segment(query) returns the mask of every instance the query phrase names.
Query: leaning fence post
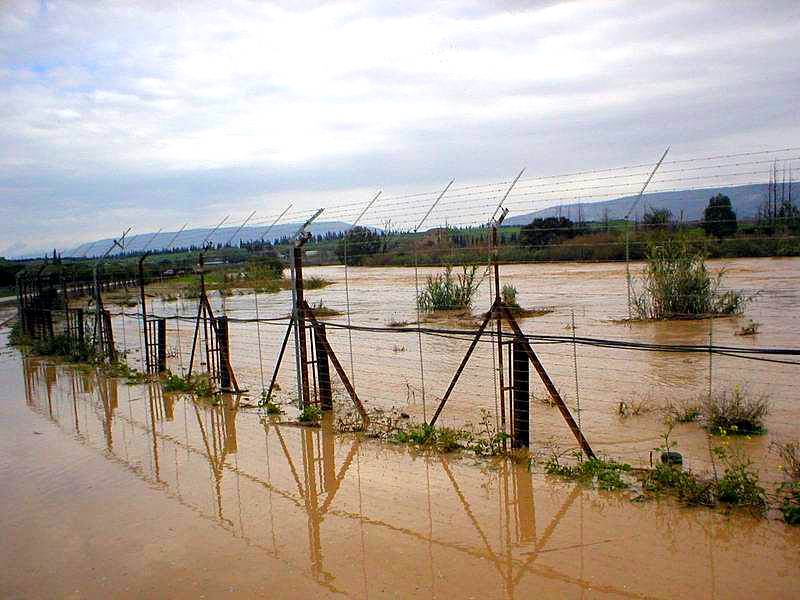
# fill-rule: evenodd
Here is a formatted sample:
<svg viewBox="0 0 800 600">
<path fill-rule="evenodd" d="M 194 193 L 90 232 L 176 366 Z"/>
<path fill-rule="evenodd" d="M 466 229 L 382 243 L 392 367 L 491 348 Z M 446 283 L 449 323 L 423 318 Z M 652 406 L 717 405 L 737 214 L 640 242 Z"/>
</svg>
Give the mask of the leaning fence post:
<svg viewBox="0 0 800 600">
<path fill-rule="evenodd" d="M 513 396 L 512 411 L 512 430 L 513 434 L 512 443 L 513 448 L 530 447 L 530 430 L 529 421 L 530 417 L 529 358 L 524 346 L 519 339 L 515 338 L 513 344 L 513 379 L 512 392 Z"/>
<path fill-rule="evenodd" d="M 329 361 L 325 344 L 321 343 L 319 339 L 320 335 L 325 336 L 325 324 L 319 323 L 319 331 L 314 328 L 316 357 L 319 386 L 319 398 L 322 410 L 330 410 L 333 408 Z"/>
</svg>

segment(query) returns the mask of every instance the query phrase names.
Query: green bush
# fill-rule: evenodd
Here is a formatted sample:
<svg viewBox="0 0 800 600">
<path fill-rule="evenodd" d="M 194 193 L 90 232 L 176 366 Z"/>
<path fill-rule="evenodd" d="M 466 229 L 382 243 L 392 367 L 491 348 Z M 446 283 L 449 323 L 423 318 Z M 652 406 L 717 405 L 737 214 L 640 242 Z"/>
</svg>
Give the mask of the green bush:
<svg viewBox="0 0 800 600">
<path fill-rule="evenodd" d="M 508 306 L 514 308 L 520 308 L 517 300 L 517 290 L 515 286 L 509 284 L 505 284 L 502 288 L 501 293 L 502 301 Z"/>
<path fill-rule="evenodd" d="M 724 314 L 739 314 L 744 308 L 747 299 L 738 291 L 720 291 L 723 275 L 722 271 L 715 279 L 706 268 L 704 255 L 693 248 L 686 237 L 651 244 L 646 259 L 646 264 L 643 276 L 643 290 L 639 293 L 634 293 L 633 306 L 639 319 L 663 319 Z"/>
<path fill-rule="evenodd" d="M 764 420 L 769 411 L 770 401 L 767 395 L 753 396 L 749 395 L 741 386 L 735 386 L 732 391 L 723 390 L 716 392 L 709 397 L 705 397 L 702 402 L 705 426 L 711 433 L 748 435 L 765 433 Z"/>
<path fill-rule="evenodd" d="M 715 488 L 717 498 L 720 502 L 753 508 L 762 512 L 767 508 L 766 491 L 760 486 L 758 475 L 754 469 L 752 463 L 740 448 L 732 449 L 725 445 L 713 448 L 714 454 L 721 460 L 724 466 L 724 474 L 716 483 Z"/>
<path fill-rule="evenodd" d="M 681 501 L 690 506 L 702 505 L 707 506 L 713 506 L 715 501 L 714 496 L 714 481 L 702 481 L 690 471 L 684 471 L 679 466 L 660 463 L 644 477 L 643 486 L 646 491 L 655 492 L 668 491 L 675 494 Z"/>
<path fill-rule="evenodd" d="M 452 265 L 447 265 L 444 274 L 439 274 L 427 277 L 426 288 L 418 295 L 417 302 L 420 309 L 427 312 L 456 309 L 470 308 L 477 288 L 476 276 L 477 266 L 462 266 L 462 273 L 454 276 Z"/>
</svg>

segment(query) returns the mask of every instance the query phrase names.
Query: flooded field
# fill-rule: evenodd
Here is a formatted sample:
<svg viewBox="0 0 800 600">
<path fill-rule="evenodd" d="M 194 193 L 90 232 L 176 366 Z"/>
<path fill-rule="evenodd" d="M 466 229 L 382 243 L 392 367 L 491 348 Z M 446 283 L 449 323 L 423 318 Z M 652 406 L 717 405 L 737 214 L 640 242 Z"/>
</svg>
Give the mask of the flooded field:
<svg viewBox="0 0 800 600">
<path fill-rule="evenodd" d="M 800 579 L 800 530 L 776 521 L 703 509 L 684 509 L 669 501 L 633 503 L 627 494 L 596 492 L 535 473 L 506 461 L 486 461 L 455 455 L 422 455 L 400 447 L 331 434 L 328 426 L 305 428 L 278 424 L 238 406 L 236 397 L 224 396 L 218 407 L 162 393 L 157 385 L 134 385 L 20 356 L 5 348 L 0 359 L 0 508 L 4 516 L 0 523 L 0 595 L 6 598 L 161 597 L 404 597 L 446 598 L 603 597 L 640 598 L 783 598 L 797 596 Z"/>
<path fill-rule="evenodd" d="M 800 258 L 740 259 L 708 261 L 712 271 L 725 270 L 725 285 L 753 297 L 742 317 L 622 325 L 618 320 L 628 316 L 624 263 L 502 265 L 501 282 L 515 285 L 523 308 L 548 307 L 553 312 L 519 320 L 524 333 L 567 337 L 567 341 L 534 343 L 534 348 L 597 452 L 645 466 L 665 429 L 663 408 L 673 401 L 692 401 L 707 395 L 709 390 L 729 391 L 739 386 L 752 395 L 769 395 L 771 408 L 766 423 L 768 434 L 742 441 L 768 482 L 781 477 L 769 444 L 800 438 L 800 392 L 795 385 L 797 366 L 702 353 L 674 353 L 601 348 L 569 343 L 573 331 L 577 336 L 651 343 L 783 348 L 797 347 L 800 336 Z M 350 331 L 329 327 L 328 338 L 368 407 L 399 408 L 417 419 L 430 418 L 469 344 L 469 337 L 428 334 L 420 337 L 414 332 L 416 284 L 413 268 L 349 268 L 346 288 L 344 267 L 308 267 L 306 277 L 322 277 L 334 284 L 306 292 L 310 304 L 320 303 L 341 313 L 325 320 L 334 325 L 350 323 L 360 329 Z M 229 315 L 232 362 L 239 382 L 255 399 L 270 380 L 291 311 L 291 292 L 210 297 L 216 313 Z M 438 423 L 450 425 L 479 422 L 482 408 L 499 421 L 495 344 L 479 344 Z M 197 300 L 160 301 L 155 288 L 148 310 L 155 315 L 186 318 L 168 320 L 169 367 L 175 372 L 185 372 L 189 359 Z M 530 422 L 534 450 L 545 454 L 554 446 L 567 447 L 575 443 L 556 408 L 535 401 Z M 677 426 L 672 435 L 690 467 L 701 472 L 712 469 L 707 435 L 696 422 Z M 129 317 L 115 319 L 116 342 L 127 347 L 129 363 L 141 365 L 141 335 L 134 308 L 127 308 Z M 474 318 L 425 321 L 425 326 L 449 329 L 474 329 L 491 302 L 488 277 L 482 281 L 472 312 Z M 283 390 L 278 396 L 286 403 L 296 396 L 292 337 L 277 380 Z M 756 336 L 736 335 L 749 319 L 761 324 Z M 619 415 L 620 403 L 643 406 L 639 414 L 624 418 Z M 410 332 L 382 332 L 391 322 L 409 322 Z M 544 388 L 534 376 L 531 389 L 538 400 L 548 397 Z M 420 284 L 439 268 L 419 269 Z"/>
</svg>

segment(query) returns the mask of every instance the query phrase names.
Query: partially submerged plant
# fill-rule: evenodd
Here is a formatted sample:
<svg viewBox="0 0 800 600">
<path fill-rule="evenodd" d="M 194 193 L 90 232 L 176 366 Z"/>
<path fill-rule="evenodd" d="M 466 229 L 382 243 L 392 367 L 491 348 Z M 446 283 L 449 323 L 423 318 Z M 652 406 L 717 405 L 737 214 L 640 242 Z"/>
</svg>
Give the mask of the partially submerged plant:
<svg viewBox="0 0 800 600">
<path fill-rule="evenodd" d="M 428 312 L 457 309 L 469 309 L 478 286 L 476 281 L 477 266 L 462 265 L 462 273 L 454 276 L 452 265 L 447 265 L 444 273 L 427 277 L 426 287 L 418 296 L 417 303 L 420 310 Z"/>
<path fill-rule="evenodd" d="M 732 448 L 726 441 L 720 446 L 715 447 L 712 451 L 721 461 L 724 467 L 724 474 L 715 484 L 717 498 L 720 502 L 753 508 L 760 512 L 765 511 L 767 506 L 766 491 L 760 486 L 758 475 L 753 468 L 753 463 L 739 446 Z"/>
<path fill-rule="evenodd" d="M 760 323 L 756 322 L 750 319 L 746 324 L 741 327 L 735 334 L 741 336 L 751 336 L 756 335 L 759 331 Z"/>
<path fill-rule="evenodd" d="M 770 451 L 774 453 L 781 459 L 782 463 L 781 468 L 785 475 L 792 480 L 796 481 L 800 481 L 800 442 L 795 441 L 784 443 L 772 442 L 770 446 Z"/>
<path fill-rule="evenodd" d="M 283 411 L 281 407 L 270 399 L 268 391 L 265 389 L 263 389 L 260 396 L 259 407 L 266 409 L 267 414 L 272 415 L 277 415 L 282 413 Z"/>
<path fill-rule="evenodd" d="M 748 435 L 765 433 L 764 418 L 768 414 L 770 405 L 769 397 L 765 395 L 752 396 L 741 386 L 737 385 L 730 391 L 724 390 L 715 392 L 711 396 L 703 398 L 702 409 L 706 428 L 713 433 L 719 434 L 724 433 Z"/>
<path fill-rule="evenodd" d="M 575 450 L 568 453 L 575 459 L 575 464 L 565 464 L 560 461 L 565 454 L 552 453 L 545 463 L 545 472 L 550 475 L 556 475 L 563 478 L 576 480 L 585 484 L 593 484 L 602 490 L 614 490 L 627 488 L 629 484 L 623 479 L 623 475 L 631 470 L 631 466 L 626 463 L 621 463 L 609 458 L 592 458 L 586 459 L 580 451 Z"/>
<path fill-rule="evenodd" d="M 312 404 L 307 404 L 300 412 L 297 418 L 300 423 L 313 424 L 319 423 L 322 417 L 322 411 L 319 406 Z"/>
<path fill-rule="evenodd" d="M 665 420 L 669 420 L 676 423 L 687 423 L 696 421 L 702 415 L 702 407 L 699 402 L 686 400 L 671 401 L 666 408 L 666 415 Z"/>
<path fill-rule="evenodd" d="M 510 284 L 504 284 L 501 291 L 501 296 L 503 303 L 510 307 L 514 308 L 518 308 L 519 306 L 517 299 L 517 291 L 516 287 Z"/>
<path fill-rule="evenodd" d="M 622 418 L 626 418 L 632 416 L 639 416 L 648 413 L 652 410 L 649 399 L 645 398 L 635 399 L 628 402 L 624 401 L 620 401 L 617 408 L 618 415 Z"/>
<path fill-rule="evenodd" d="M 645 269 L 643 275 L 643 290 L 639 293 L 634 293 L 633 306 L 639 319 L 651 320 L 742 313 L 747 299 L 740 291 L 721 291 L 723 272 L 712 278 L 705 265 L 705 256 L 691 248 L 688 240 L 678 238 L 651 245 L 647 253 Z"/>
</svg>

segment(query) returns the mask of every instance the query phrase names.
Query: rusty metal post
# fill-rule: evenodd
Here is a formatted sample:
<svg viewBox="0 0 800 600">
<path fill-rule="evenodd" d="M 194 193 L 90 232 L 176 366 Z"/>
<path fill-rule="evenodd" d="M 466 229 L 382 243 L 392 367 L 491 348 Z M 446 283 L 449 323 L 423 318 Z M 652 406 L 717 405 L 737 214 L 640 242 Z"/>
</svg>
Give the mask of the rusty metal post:
<svg viewBox="0 0 800 600">
<path fill-rule="evenodd" d="M 503 356 L 502 323 L 502 314 L 499 310 L 495 310 L 497 343 L 498 353 L 498 373 L 501 432 L 506 433 L 505 383 L 504 379 Z M 499 270 L 497 248 L 498 243 L 497 222 L 493 221 L 491 225 L 492 254 L 491 258 L 492 262 L 495 297 L 495 307 L 499 306 L 502 301 L 501 296 L 499 278 Z M 505 448 L 505 438 L 503 442 Z"/>
<path fill-rule="evenodd" d="M 143 262 L 147 257 L 149 253 L 145 253 L 138 261 L 138 273 L 141 308 L 141 314 L 143 335 L 145 366 L 145 373 L 151 373 L 155 365 L 151 365 L 150 356 L 149 334 L 147 324 L 147 316 L 145 296 L 145 287 L 143 267 Z"/>
<path fill-rule="evenodd" d="M 314 329 L 315 341 L 316 358 L 319 386 L 319 399 L 322 410 L 332 410 L 333 406 L 332 401 L 332 395 L 330 375 L 330 370 L 326 345 L 319 340 L 319 336 L 325 336 L 325 325 L 320 322 L 319 329 Z"/>
<path fill-rule="evenodd" d="M 293 272 L 293 285 L 295 304 L 294 311 L 295 315 L 295 338 L 297 345 L 297 358 L 300 383 L 300 403 L 303 408 L 310 404 L 310 397 L 308 363 L 308 356 L 304 304 L 304 295 L 302 269 L 302 240 L 292 248 Z"/>
<path fill-rule="evenodd" d="M 219 352 L 219 366 L 220 388 L 227 391 L 231 389 L 232 380 L 230 370 L 228 324 L 228 318 L 225 316 L 216 317 L 216 328 L 217 344 Z"/>
<path fill-rule="evenodd" d="M 528 448 L 530 444 L 529 420 L 530 416 L 530 389 L 529 358 L 522 343 L 516 338 L 513 343 L 513 353 L 512 406 L 512 429 L 513 433 L 512 448 Z"/>
<path fill-rule="evenodd" d="M 166 357 L 167 353 L 166 336 L 166 318 L 159 318 L 157 321 L 157 373 L 164 373 L 167 369 Z"/>
</svg>

